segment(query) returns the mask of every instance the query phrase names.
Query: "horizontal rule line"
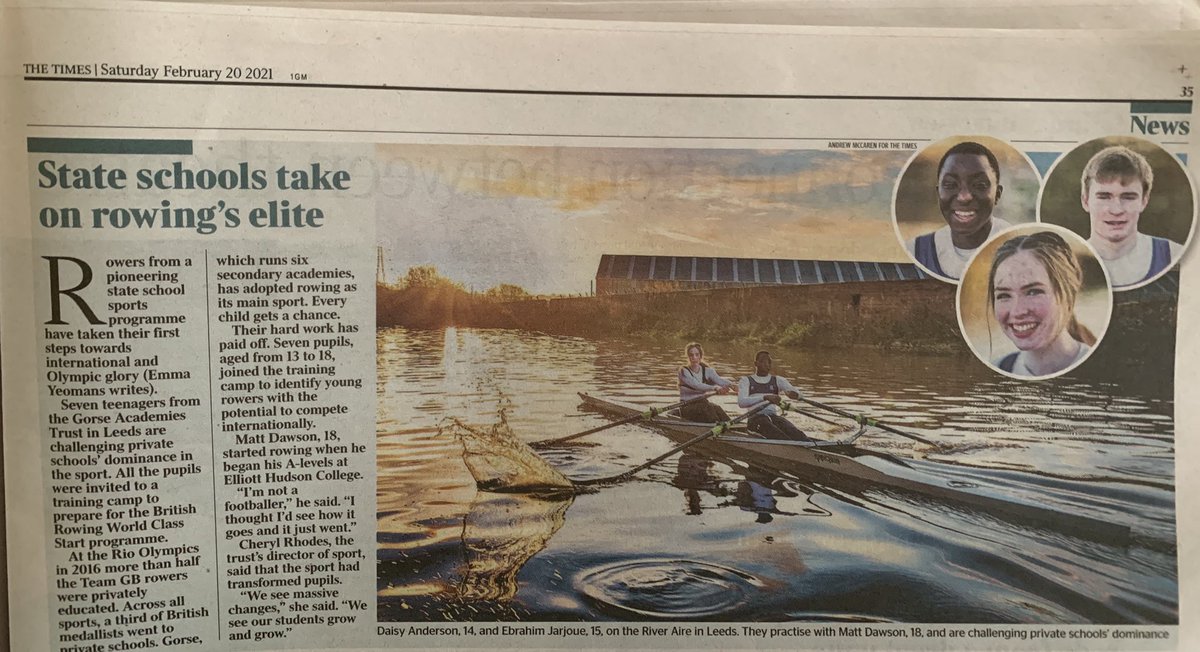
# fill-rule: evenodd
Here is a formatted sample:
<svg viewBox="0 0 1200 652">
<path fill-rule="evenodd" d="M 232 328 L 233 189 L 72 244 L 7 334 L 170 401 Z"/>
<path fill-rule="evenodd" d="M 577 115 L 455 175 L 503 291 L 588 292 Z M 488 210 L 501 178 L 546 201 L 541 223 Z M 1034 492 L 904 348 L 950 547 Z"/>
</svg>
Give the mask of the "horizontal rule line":
<svg viewBox="0 0 1200 652">
<path fill-rule="evenodd" d="M 673 140 L 752 140 L 759 141 L 782 140 L 815 141 L 879 141 L 924 142 L 930 138 L 896 137 L 850 137 L 844 136 L 828 137 L 776 136 L 675 135 L 621 134 L 503 132 L 479 131 L 447 131 L 376 129 L 262 127 L 151 125 L 105 125 L 38 123 L 28 123 L 27 128 L 56 128 L 122 130 L 185 130 L 190 132 L 198 130 L 270 132 L 384 134 L 480 136 L 534 137 L 547 138 L 590 138 Z"/>
<path fill-rule="evenodd" d="M 1134 102 L 1175 102 L 1190 107 L 1190 102 L 1155 98 L 1048 98 L 1026 97 L 853 95 L 821 94 L 714 93 L 687 93 L 559 90 L 409 86 L 316 83 L 312 82 L 235 81 L 187 79 L 143 79 L 43 76 L 24 76 L 25 81 L 57 82 L 232 86 L 283 88 L 371 90 L 393 91 L 480 94 L 650 98 L 733 99 L 795 99 L 874 101 L 1002 102 L 1025 103 L 1075 103 L 1124 104 Z"/>
</svg>

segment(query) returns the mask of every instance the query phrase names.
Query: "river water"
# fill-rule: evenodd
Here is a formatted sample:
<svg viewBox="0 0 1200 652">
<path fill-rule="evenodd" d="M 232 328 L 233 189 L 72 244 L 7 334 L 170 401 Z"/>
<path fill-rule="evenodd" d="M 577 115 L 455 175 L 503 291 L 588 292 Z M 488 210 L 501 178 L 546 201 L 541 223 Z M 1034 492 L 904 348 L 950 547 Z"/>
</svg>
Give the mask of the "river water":
<svg viewBox="0 0 1200 652">
<path fill-rule="evenodd" d="M 1042 502 L 1132 527 L 1133 537 L 1123 541 L 1096 540 L 846 480 L 832 482 L 693 452 L 674 456 L 617 485 L 570 497 L 479 491 L 462 457 L 462 428 L 506 434 L 526 442 L 574 433 L 608 421 L 579 407 L 581 390 L 657 407 L 677 401 L 673 378 L 683 354 L 659 343 L 585 339 L 516 331 L 381 329 L 378 333 L 378 613 L 380 621 L 473 620 L 582 620 L 845 621 L 987 623 L 1177 623 L 1173 399 L 1113 383 L 1062 378 L 1034 384 L 1000 377 L 969 356 L 775 349 L 775 371 L 823 402 L 870 415 L 944 444 L 942 452 L 881 432 L 865 435 L 858 444 L 923 464 L 935 462 L 1020 488 Z M 542 453 L 556 471 L 575 479 L 615 474 L 671 449 L 674 443 L 652 430 L 629 424 Z M 750 370 L 755 347 L 706 343 L 708 363 L 731 379 Z M 793 419 L 809 432 L 840 431 L 798 415 Z M 737 413 L 735 397 L 719 397 L 732 415 Z"/>
</svg>

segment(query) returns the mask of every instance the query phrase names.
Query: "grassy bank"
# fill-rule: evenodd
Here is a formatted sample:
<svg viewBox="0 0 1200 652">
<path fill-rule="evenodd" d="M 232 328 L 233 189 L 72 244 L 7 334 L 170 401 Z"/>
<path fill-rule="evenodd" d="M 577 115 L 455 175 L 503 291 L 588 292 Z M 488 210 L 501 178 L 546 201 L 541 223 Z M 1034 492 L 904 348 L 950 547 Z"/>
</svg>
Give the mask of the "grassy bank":
<svg viewBox="0 0 1200 652">
<path fill-rule="evenodd" d="M 955 311 L 955 287 L 936 281 L 906 281 L 881 283 L 851 283 L 816 286 L 779 286 L 583 297 L 511 299 L 511 294 L 474 294 L 453 283 L 437 283 L 401 288 L 377 286 L 378 324 L 423 329 L 451 327 L 504 328 L 601 339 L 624 337 L 660 341 L 666 346 L 680 347 L 688 341 L 719 342 L 749 347 L 867 348 L 884 351 L 971 355 L 960 334 Z M 1116 382 L 1124 387 L 1168 394 L 1173 383 L 1176 306 L 1175 291 L 1161 288 L 1117 294 L 1110 327 L 1094 356 L 1072 375 Z"/>
<path fill-rule="evenodd" d="M 908 282 L 846 284 L 823 286 L 750 287 L 733 289 L 507 301 L 446 285 L 435 287 L 377 288 L 379 324 L 422 328 L 456 327 L 509 328 L 601 338 L 618 334 L 680 341 L 693 340 L 756 343 L 763 345 L 837 347 L 860 346 L 913 350 L 960 351 L 952 287 L 938 282 L 916 281 Z"/>
</svg>

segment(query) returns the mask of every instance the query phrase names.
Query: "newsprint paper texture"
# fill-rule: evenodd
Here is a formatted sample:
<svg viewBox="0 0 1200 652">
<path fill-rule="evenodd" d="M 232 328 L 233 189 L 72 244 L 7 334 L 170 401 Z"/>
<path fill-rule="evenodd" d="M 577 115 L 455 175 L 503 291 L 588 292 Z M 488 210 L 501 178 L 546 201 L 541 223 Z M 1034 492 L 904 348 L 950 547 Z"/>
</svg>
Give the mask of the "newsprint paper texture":
<svg viewBox="0 0 1200 652">
<path fill-rule="evenodd" d="M 996 31 L 603 23 L 193 5 L 69 3 L 6 3 L 0 17 L 3 80 L 2 361 L 12 647 L 17 650 L 518 649 L 1190 649 L 1195 642 L 1195 456 L 1196 266 L 1191 251 L 1197 207 L 1193 120 L 1200 40 L 1195 32 Z"/>
</svg>

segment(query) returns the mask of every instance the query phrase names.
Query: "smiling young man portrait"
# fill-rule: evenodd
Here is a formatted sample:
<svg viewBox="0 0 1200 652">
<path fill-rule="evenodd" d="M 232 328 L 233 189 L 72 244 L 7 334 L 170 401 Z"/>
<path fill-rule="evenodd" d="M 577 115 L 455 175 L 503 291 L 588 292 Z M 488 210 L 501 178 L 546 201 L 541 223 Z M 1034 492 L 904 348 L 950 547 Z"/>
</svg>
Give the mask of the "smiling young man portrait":
<svg viewBox="0 0 1200 652">
<path fill-rule="evenodd" d="M 905 246 L 911 256 L 928 271 L 943 278 L 954 280 L 960 279 L 967 262 L 977 249 L 992 237 L 1012 224 L 995 216 L 994 212 L 1003 194 L 1000 166 L 997 157 L 988 147 L 973 141 L 964 141 L 953 146 L 942 156 L 937 168 L 937 187 L 938 205 L 946 226 L 906 242 Z"/>
<path fill-rule="evenodd" d="M 1088 241 L 1096 250 L 1109 273 L 1113 286 L 1117 288 L 1148 282 L 1169 269 L 1182 251 L 1182 245 L 1165 238 L 1147 235 L 1139 231 L 1139 221 L 1150 201 L 1154 178 L 1153 170 L 1145 157 L 1125 146 L 1112 146 L 1097 152 L 1085 166 L 1082 177 L 1081 202 L 1090 219 L 1090 234 Z"/>
</svg>

